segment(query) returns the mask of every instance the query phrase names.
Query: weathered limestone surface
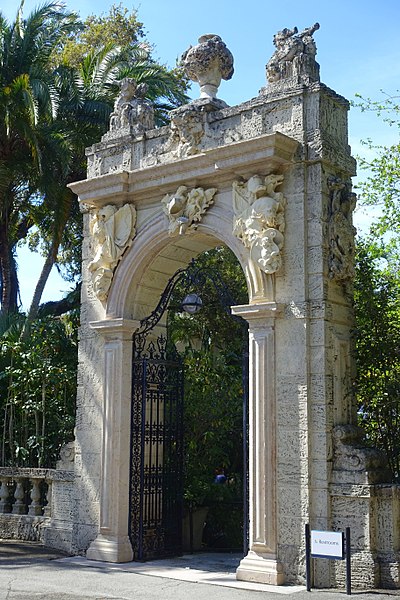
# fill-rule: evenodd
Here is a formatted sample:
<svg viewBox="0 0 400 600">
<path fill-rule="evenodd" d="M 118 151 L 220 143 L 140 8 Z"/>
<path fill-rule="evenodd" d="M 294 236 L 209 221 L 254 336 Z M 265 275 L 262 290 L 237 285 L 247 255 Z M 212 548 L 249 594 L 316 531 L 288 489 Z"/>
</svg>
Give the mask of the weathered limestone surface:
<svg viewBox="0 0 400 600">
<path fill-rule="evenodd" d="M 129 493 L 131 337 L 140 320 L 152 311 L 170 276 L 202 251 L 226 243 L 237 256 L 248 282 L 249 304 L 232 309 L 249 322 L 250 361 L 250 550 L 238 569 L 238 578 L 275 584 L 304 581 L 304 525 L 323 530 L 351 528 L 354 541 L 353 571 L 355 585 L 399 585 L 400 504 L 398 487 L 385 485 L 385 470 L 380 456 L 369 454 L 355 434 L 356 413 L 350 390 L 353 375 L 351 330 L 352 324 L 353 197 L 350 182 L 356 170 L 347 140 L 347 101 L 319 81 L 319 67 L 315 60 L 314 26 L 303 31 L 283 30 L 276 39 L 276 52 L 267 65 L 268 84 L 256 98 L 231 108 L 215 98 L 216 90 L 207 87 L 199 100 L 171 112 L 171 125 L 150 131 L 147 127 L 115 130 L 88 150 L 88 179 L 70 186 L 78 194 L 84 216 L 83 278 L 75 455 L 74 512 L 71 523 L 71 550 L 96 560 L 129 561 L 132 555 L 128 531 Z M 135 208 L 135 235 L 119 255 L 103 293 L 98 296 L 91 273 L 98 245 L 88 225 L 107 206 Z M 333 561 L 315 561 L 314 586 L 329 586 L 343 580 L 343 565 Z M 196 220 L 191 218 L 189 198 L 203 198 Z M 238 189 L 247 204 L 238 209 Z M 203 84 L 217 86 L 217 77 Z"/>
</svg>

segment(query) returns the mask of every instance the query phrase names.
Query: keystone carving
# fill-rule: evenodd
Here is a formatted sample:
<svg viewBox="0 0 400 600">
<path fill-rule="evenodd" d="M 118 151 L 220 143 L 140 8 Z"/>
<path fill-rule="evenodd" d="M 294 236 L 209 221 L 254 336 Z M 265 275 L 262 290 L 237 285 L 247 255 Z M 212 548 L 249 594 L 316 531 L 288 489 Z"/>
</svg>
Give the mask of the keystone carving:
<svg viewBox="0 0 400 600">
<path fill-rule="evenodd" d="M 282 260 L 281 253 L 284 241 L 283 233 L 285 228 L 284 211 L 286 201 L 282 193 L 274 190 L 283 183 L 283 175 L 271 174 L 264 178 L 255 175 L 246 182 L 233 182 L 233 197 L 234 219 L 233 232 L 235 236 L 239 238 L 250 252 L 250 259 L 265 273 L 271 275 L 280 269 Z"/>
<path fill-rule="evenodd" d="M 230 80 L 234 72 L 233 64 L 234 60 L 232 55 L 219 35 L 211 34 L 205 34 L 199 38 L 199 44 L 186 50 L 182 56 L 180 62 L 187 76 L 193 81 L 199 83 L 200 87 L 200 98 L 203 98 L 212 100 L 216 98 L 221 79 Z"/>
<path fill-rule="evenodd" d="M 91 275 L 94 292 L 101 301 L 105 301 L 111 284 L 114 271 L 125 250 L 130 246 L 136 234 L 135 226 L 136 222 L 136 210 L 132 204 L 126 204 L 118 209 L 113 205 L 107 205 L 97 210 L 91 218 L 90 227 L 90 231 L 95 252 L 93 260 L 89 264 L 89 270 Z"/>
<path fill-rule="evenodd" d="M 110 132 L 117 131 L 128 128 L 130 132 L 135 135 L 141 135 L 145 131 L 154 128 L 154 110 L 152 104 L 144 98 L 149 88 L 146 84 L 138 84 L 134 79 L 126 77 L 120 81 L 120 92 L 116 99 L 113 112 L 110 117 Z"/>
<path fill-rule="evenodd" d="M 355 244 L 354 237 L 356 233 L 356 229 L 352 224 L 352 215 L 356 202 L 356 194 L 349 192 L 349 185 L 344 182 L 338 177 L 331 176 L 328 180 L 328 187 L 330 191 L 329 222 L 329 277 L 343 282 L 354 278 L 354 264 Z"/>
<path fill-rule="evenodd" d="M 218 189 L 212 188 L 205 190 L 202 188 L 195 188 L 189 191 L 186 186 L 180 186 L 174 195 L 167 195 L 162 199 L 163 209 L 169 220 L 168 232 L 171 237 L 193 232 L 197 227 L 207 209 L 213 202 L 213 198 Z"/>
<path fill-rule="evenodd" d="M 273 41 L 276 49 L 266 66 L 266 74 L 268 83 L 275 83 L 280 80 L 295 77 L 305 80 L 319 81 L 319 67 L 315 60 L 317 50 L 313 35 L 321 26 L 316 22 L 314 25 L 299 32 L 297 28 L 289 29 L 285 28 L 274 36 Z"/>
</svg>

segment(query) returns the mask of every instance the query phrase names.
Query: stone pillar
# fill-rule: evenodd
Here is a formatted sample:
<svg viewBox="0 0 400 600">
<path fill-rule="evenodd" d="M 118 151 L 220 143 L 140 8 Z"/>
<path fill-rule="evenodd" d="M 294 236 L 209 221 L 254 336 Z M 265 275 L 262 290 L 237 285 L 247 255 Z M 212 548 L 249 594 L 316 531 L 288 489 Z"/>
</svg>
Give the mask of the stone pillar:
<svg viewBox="0 0 400 600">
<path fill-rule="evenodd" d="M 23 478 L 17 476 L 14 480 L 16 485 L 14 493 L 15 502 L 14 503 L 12 509 L 13 514 L 26 514 L 26 509 L 24 500 L 25 494 L 23 484 Z"/>
<path fill-rule="evenodd" d="M 31 492 L 30 490 L 31 503 L 28 510 L 28 514 L 31 516 L 37 516 L 42 514 L 42 506 L 40 500 L 41 500 L 40 485 L 41 479 L 31 478 L 30 480 L 32 485 Z"/>
<path fill-rule="evenodd" d="M 133 555 L 128 533 L 129 497 L 130 439 L 131 407 L 131 377 L 132 335 L 139 325 L 138 321 L 117 318 L 89 323 L 104 339 L 104 400 L 102 457 L 100 501 L 100 533 L 87 550 L 87 559 L 111 562 L 127 562 L 132 560 Z"/>
<path fill-rule="evenodd" d="M 243 318 L 249 323 L 249 487 L 250 550 L 248 554 L 241 562 L 237 570 L 236 579 L 276 585 L 284 584 L 283 566 L 277 560 L 276 470 L 276 424 L 275 379 L 275 339 L 274 322 L 280 311 L 280 307 L 274 303 L 258 304 L 232 307 L 232 313 Z"/>
</svg>

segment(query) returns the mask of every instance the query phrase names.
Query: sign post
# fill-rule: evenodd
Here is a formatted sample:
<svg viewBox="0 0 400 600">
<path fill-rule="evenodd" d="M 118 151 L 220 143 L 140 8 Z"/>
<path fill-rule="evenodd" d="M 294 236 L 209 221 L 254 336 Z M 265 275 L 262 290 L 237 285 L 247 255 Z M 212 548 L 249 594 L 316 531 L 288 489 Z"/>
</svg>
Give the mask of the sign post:
<svg viewBox="0 0 400 600">
<path fill-rule="evenodd" d="M 306 524 L 305 529 L 306 563 L 306 583 L 307 591 L 311 591 L 311 558 L 317 558 L 338 559 L 343 560 L 346 556 L 346 591 L 347 595 L 351 595 L 351 582 L 350 539 L 350 528 L 346 527 L 346 535 L 342 532 L 310 530 L 309 524 Z"/>
</svg>

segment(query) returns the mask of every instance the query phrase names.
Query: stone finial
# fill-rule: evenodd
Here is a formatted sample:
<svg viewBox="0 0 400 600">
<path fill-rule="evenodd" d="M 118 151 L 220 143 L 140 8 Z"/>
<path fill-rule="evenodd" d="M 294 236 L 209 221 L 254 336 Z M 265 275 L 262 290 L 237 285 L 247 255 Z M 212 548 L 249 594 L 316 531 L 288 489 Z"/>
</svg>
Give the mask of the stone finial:
<svg viewBox="0 0 400 600">
<path fill-rule="evenodd" d="M 145 131 L 154 128 L 154 109 L 151 103 L 144 98 L 149 88 L 146 84 L 137 84 L 136 80 L 132 78 L 126 77 L 120 81 L 120 92 L 116 99 L 113 111 L 110 116 L 110 132 L 116 132 L 125 129 L 129 129 L 129 132 L 135 135 L 140 135 Z"/>
<path fill-rule="evenodd" d="M 301 81 L 306 82 L 319 80 L 319 66 L 315 59 L 317 50 L 313 35 L 320 27 L 319 23 L 315 23 L 313 26 L 306 28 L 299 33 L 297 27 L 290 29 L 285 28 L 274 36 L 273 41 L 276 49 L 266 66 L 266 74 L 268 83 L 273 84 L 285 79 L 296 78 L 297 82 Z"/>
<path fill-rule="evenodd" d="M 188 77 L 193 81 L 199 83 L 201 92 L 200 97 L 211 100 L 215 99 L 221 79 L 228 80 L 232 77 L 234 70 L 233 65 L 234 61 L 233 56 L 224 43 L 219 35 L 211 34 L 205 34 L 199 38 L 199 44 L 193 47 L 191 45 L 182 56 L 180 61 Z"/>
<path fill-rule="evenodd" d="M 92 244 L 95 249 L 95 254 L 93 259 L 89 264 L 89 272 L 91 273 L 93 288 L 96 295 L 101 301 L 106 301 L 111 284 L 114 271 L 125 250 L 130 246 L 136 234 L 135 223 L 136 225 L 136 212 L 135 207 L 131 204 L 126 204 L 120 208 L 113 205 L 107 205 L 97 210 L 91 219 L 90 226 L 90 231 L 92 238 Z"/>
<path fill-rule="evenodd" d="M 233 193 L 234 223 L 233 232 L 250 251 L 250 260 L 269 276 L 279 270 L 282 261 L 281 250 L 283 246 L 284 238 L 283 234 L 285 229 L 284 210 L 286 201 L 282 192 L 275 192 L 276 188 L 282 184 L 284 175 L 272 174 L 264 178 L 255 175 L 246 182 L 233 182 Z"/>
</svg>

